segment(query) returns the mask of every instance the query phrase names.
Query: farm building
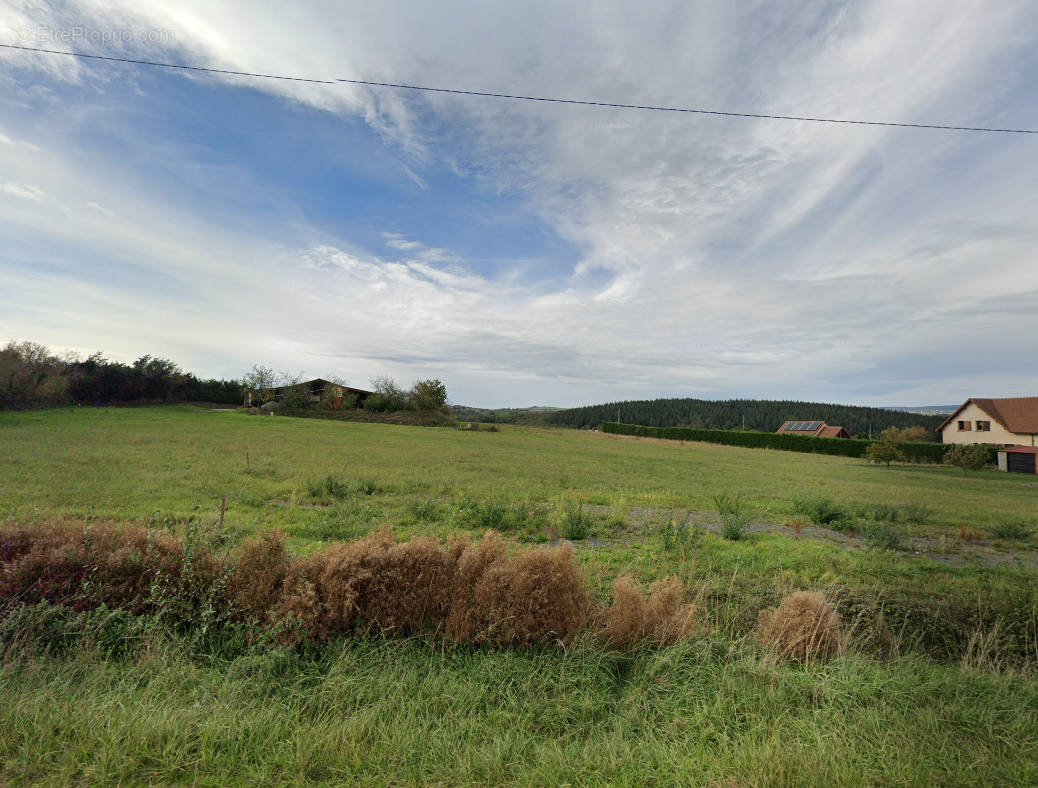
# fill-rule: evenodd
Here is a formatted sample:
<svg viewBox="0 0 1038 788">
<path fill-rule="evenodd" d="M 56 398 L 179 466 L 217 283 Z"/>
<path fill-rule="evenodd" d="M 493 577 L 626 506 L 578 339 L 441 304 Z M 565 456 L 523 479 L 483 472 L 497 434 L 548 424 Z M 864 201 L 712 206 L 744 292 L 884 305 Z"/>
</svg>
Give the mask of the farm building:
<svg viewBox="0 0 1038 788">
<path fill-rule="evenodd" d="M 1038 447 L 1024 446 L 1011 446 L 998 452 L 998 467 L 1000 471 L 1033 474 L 1038 474 Z"/>
<path fill-rule="evenodd" d="M 811 420 L 807 421 L 785 421 L 777 431 L 777 433 L 803 435 L 816 437 L 839 438 L 848 438 L 852 436 L 841 426 L 831 426 L 820 420 Z"/>
<path fill-rule="evenodd" d="M 317 403 L 326 398 L 331 402 L 340 401 L 347 395 L 354 395 L 356 399 L 356 405 L 360 406 L 373 392 L 342 385 L 319 378 L 295 384 L 277 387 L 269 390 L 277 400 L 287 391 L 293 389 L 298 389 L 306 392 L 311 403 Z M 259 392 L 246 391 L 244 405 L 249 408 L 253 405 L 254 395 Z"/>
<path fill-rule="evenodd" d="M 1033 447 L 1038 445 L 1038 397 L 994 398 L 970 398 L 940 425 L 937 430 L 946 444 L 968 444 L 975 443 L 1010 446 L 1016 445 Z"/>
</svg>

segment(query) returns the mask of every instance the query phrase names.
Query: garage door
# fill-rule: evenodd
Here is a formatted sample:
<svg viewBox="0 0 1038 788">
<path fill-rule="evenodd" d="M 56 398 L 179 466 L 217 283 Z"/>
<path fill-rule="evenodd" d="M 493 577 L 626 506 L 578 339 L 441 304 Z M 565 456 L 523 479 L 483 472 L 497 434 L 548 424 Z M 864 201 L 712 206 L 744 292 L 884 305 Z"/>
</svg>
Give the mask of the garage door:
<svg viewBox="0 0 1038 788">
<path fill-rule="evenodd" d="M 1036 455 L 1029 453 L 1007 452 L 1007 470 L 1011 472 L 1036 474 Z"/>
</svg>

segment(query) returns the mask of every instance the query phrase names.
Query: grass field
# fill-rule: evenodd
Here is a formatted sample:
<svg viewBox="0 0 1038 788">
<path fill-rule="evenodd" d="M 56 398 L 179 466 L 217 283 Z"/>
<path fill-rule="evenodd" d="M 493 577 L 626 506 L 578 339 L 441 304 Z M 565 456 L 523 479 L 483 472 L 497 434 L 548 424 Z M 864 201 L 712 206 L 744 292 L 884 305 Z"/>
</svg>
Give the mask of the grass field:
<svg viewBox="0 0 1038 788">
<path fill-rule="evenodd" d="M 258 530 L 279 526 L 300 553 L 389 524 L 400 537 L 497 528 L 518 541 L 541 542 L 559 537 L 578 503 L 590 514 L 590 538 L 576 541 L 581 567 L 601 597 L 622 571 L 646 581 L 677 572 L 702 605 L 702 634 L 677 646 L 623 656 L 584 644 L 509 652 L 464 648 L 447 651 L 428 640 L 343 642 L 317 651 L 213 650 L 148 630 L 114 655 L 110 637 L 135 623 L 57 619 L 57 641 L 7 643 L 0 690 L 0 780 L 55 782 L 288 782 L 310 779 L 365 783 L 688 784 L 1034 784 L 1038 779 L 1038 571 L 1035 567 L 1038 490 L 1033 477 L 925 466 L 877 467 L 855 459 L 625 438 L 586 432 L 506 427 L 495 433 L 255 416 L 180 406 L 167 408 L 79 409 L 0 414 L 0 521 L 28 524 L 62 518 L 116 520 L 178 530 L 193 517 L 216 546 L 229 547 Z M 794 589 L 826 590 L 839 603 L 853 634 L 850 652 L 825 664 L 780 664 L 752 641 L 757 612 Z M 861 513 L 911 507 L 916 516 L 891 525 L 925 551 L 872 549 L 819 529 L 802 540 L 769 528 L 789 521 L 797 499 L 821 496 Z M 678 546 L 660 536 L 672 516 L 705 526 L 716 523 L 715 495 L 742 496 L 758 529 L 734 542 L 707 531 Z"/>
</svg>

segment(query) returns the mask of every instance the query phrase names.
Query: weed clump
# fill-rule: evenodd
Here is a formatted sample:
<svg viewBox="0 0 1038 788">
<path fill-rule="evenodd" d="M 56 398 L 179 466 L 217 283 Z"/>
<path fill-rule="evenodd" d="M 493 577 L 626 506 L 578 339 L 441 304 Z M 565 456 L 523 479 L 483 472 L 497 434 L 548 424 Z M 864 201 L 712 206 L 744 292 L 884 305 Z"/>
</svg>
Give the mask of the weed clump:
<svg viewBox="0 0 1038 788">
<path fill-rule="evenodd" d="M 812 498 L 797 498 L 793 500 L 793 508 L 795 513 L 805 516 L 816 525 L 829 527 L 835 530 L 841 530 L 840 526 L 848 522 L 853 515 L 849 510 L 826 497 L 814 497 Z"/>
<path fill-rule="evenodd" d="M 568 501 L 559 505 L 555 515 L 563 537 L 570 540 L 577 541 L 584 540 L 590 535 L 593 523 L 591 514 L 585 510 L 580 502 Z"/>
<path fill-rule="evenodd" d="M 714 502 L 722 521 L 722 534 L 725 539 L 736 541 L 743 536 L 743 530 L 749 519 L 749 514 L 744 501 L 740 496 L 733 497 L 726 494 L 714 496 Z"/>
<path fill-rule="evenodd" d="M 991 527 L 991 531 L 994 537 L 1007 540 L 1016 540 L 1023 541 L 1029 539 L 1032 532 L 1031 527 L 1024 523 L 1016 521 L 1003 521 Z"/>
<path fill-rule="evenodd" d="M 630 650 L 640 644 L 668 645 L 688 637 L 696 624 L 696 608 L 690 603 L 686 603 L 681 582 L 677 576 L 670 576 L 654 583 L 646 594 L 630 576 L 622 575 L 614 583 L 612 604 L 602 612 L 601 637 L 610 646 L 624 650 Z"/>
<path fill-rule="evenodd" d="M 758 621 L 758 639 L 764 645 L 774 649 L 780 656 L 797 661 L 806 661 L 817 658 L 824 658 L 840 652 L 846 642 L 841 628 L 842 622 L 838 613 L 829 603 L 823 594 L 816 592 L 798 591 L 786 596 L 778 606 L 761 611 Z"/>
<path fill-rule="evenodd" d="M 448 638 L 457 641 L 488 642 L 498 645 L 523 645 L 546 640 L 568 640 L 584 629 L 590 610 L 590 598 L 586 583 L 573 561 L 572 548 L 568 545 L 527 550 L 508 557 L 499 536 L 489 533 L 479 544 L 464 549 L 458 559 L 447 630 Z"/>
<path fill-rule="evenodd" d="M 884 522 L 865 523 L 861 529 L 866 545 L 874 549 L 891 550 L 895 551 L 904 548 L 904 535 L 900 527 Z"/>
<path fill-rule="evenodd" d="M 268 611 L 281 596 L 283 582 L 288 571 L 289 560 L 286 549 L 284 534 L 279 531 L 270 531 L 243 542 L 231 557 L 231 569 L 227 586 L 227 597 L 234 610 L 247 620 L 258 623 L 265 619 Z"/>
</svg>

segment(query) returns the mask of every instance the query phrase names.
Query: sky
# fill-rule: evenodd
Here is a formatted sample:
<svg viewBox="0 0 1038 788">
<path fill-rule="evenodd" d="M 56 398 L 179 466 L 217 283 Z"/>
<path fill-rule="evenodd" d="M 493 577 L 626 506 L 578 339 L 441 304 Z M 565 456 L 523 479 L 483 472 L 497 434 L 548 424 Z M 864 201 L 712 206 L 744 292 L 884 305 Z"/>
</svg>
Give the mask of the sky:
<svg viewBox="0 0 1038 788">
<path fill-rule="evenodd" d="M 130 362 L 145 354 L 170 358 L 202 377 L 239 377 L 256 363 L 308 377 L 338 376 L 363 389 L 374 376 L 442 379 L 453 403 L 490 407 L 559 406 L 673 396 L 783 398 L 888 406 L 957 403 L 970 396 L 1038 395 L 1038 136 L 815 123 L 569 105 L 179 71 L 0 49 L 0 342 L 19 339 Z M 8 1 L 0 6 L 0 43 L 315 79 L 345 78 L 526 95 L 753 113 L 1038 130 L 1038 5 L 1030 0 L 674 2 L 237 2 L 128 0 Z"/>
</svg>

